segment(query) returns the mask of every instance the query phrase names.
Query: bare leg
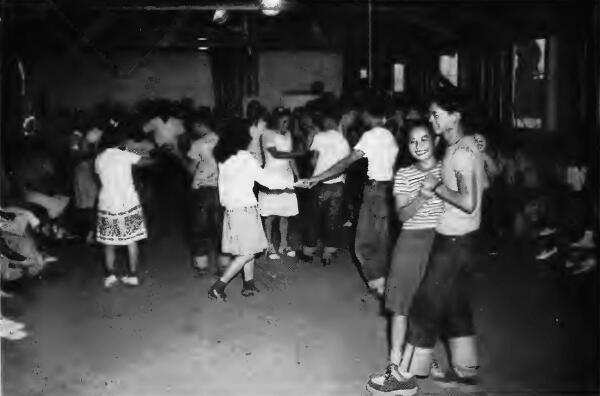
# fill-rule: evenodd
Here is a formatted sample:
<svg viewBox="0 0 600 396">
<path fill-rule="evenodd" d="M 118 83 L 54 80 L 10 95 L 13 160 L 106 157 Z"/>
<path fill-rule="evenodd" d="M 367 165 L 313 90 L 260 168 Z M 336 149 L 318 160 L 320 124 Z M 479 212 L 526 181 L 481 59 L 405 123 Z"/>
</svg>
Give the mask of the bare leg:
<svg viewBox="0 0 600 396">
<path fill-rule="evenodd" d="M 244 281 L 248 282 L 254 279 L 254 266 L 255 262 L 254 257 L 244 265 L 243 269 Z"/>
<path fill-rule="evenodd" d="M 402 351 L 405 339 L 407 327 L 407 317 L 403 315 L 394 315 L 392 319 L 391 343 L 390 358 L 391 363 L 399 365 L 401 361 L 402 357 Z"/>
<path fill-rule="evenodd" d="M 201 256 L 197 256 L 193 257 L 194 267 L 199 270 L 204 270 L 208 269 L 209 265 L 209 258 L 206 254 Z"/>
<path fill-rule="evenodd" d="M 280 245 L 280 250 L 288 247 L 288 218 L 286 217 L 280 217 L 280 234 L 281 238 Z"/>
<path fill-rule="evenodd" d="M 265 231 L 269 247 L 269 250 L 275 251 L 274 250 L 272 239 L 272 232 L 273 222 L 275 218 L 274 216 L 267 216 L 265 219 Z"/>
<path fill-rule="evenodd" d="M 134 242 L 128 245 L 129 263 L 129 269 L 130 275 L 134 276 L 136 275 L 139 263 L 139 252 L 138 243 Z"/>
<path fill-rule="evenodd" d="M 219 280 L 226 284 L 234 278 L 239 272 L 249 261 L 253 261 L 254 255 L 246 255 L 244 256 L 237 256 L 233 259 L 221 278 Z M 253 271 L 253 265 L 252 268 Z"/>
<path fill-rule="evenodd" d="M 311 257 L 315 255 L 317 248 L 318 247 L 303 246 L 302 250 L 303 254 L 307 256 L 311 256 Z"/>
<path fill-rule="evenodd" d="M 230 264 L 231 260 L 232 259 L 230 255 L 220 254 L 218 254 L 217 257 L 217 262 L 218 266 L 222 269 L 224 269 Z"/>
<path fill-rule="evenodd" d="M 323 256 L 324 259 L 328 259 L 332 257 L 337 251 L 338 249 L 334 247 L 324 247 Z"/>
<path fill-rule="evenodd" d="M 107 275 L 113 275 L 115 272 L 115 259 L 116 247 L 111 245 L 105 245 L 104 248 L 105 267 L 107 272 Z"/>
</svg>

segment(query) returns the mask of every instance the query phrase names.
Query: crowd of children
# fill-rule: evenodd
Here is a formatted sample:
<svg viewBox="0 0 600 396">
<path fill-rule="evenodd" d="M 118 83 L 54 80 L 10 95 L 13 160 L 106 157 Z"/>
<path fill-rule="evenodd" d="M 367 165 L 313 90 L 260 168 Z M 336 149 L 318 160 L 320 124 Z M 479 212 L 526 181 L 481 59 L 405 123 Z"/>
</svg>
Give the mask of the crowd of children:
<svg viewBox="0 0 600 396">
<path fill-rule="evenodd" d="M 188 102 L 144 101 L 133 112 L 105 111 L 86 118 L 68 137 L 70 186 L 63 195 L 34 183 L 47 176 L 30 177 L 28 172 L 9 172 L 25 194 L 27 206 L 11 209 L 10 199 L 2 198 L 0 257 L 8 262 L 25 262 L 25 250 L 5 244 L 15 233 L 17 219 L 24 224 L 20 237 L 34 242 L 31 232 L 46 222 L 89 243 L 97 242 L 103 249 L 106 289 L 120 282 L 129 286 L 139 286 L 139 242 L 149 237 L 148 204 L 154 193 L 146 184 L 145 170 L 166 159 L 180 168 L 188 187 L 189 241 L 193 267 L 200 277 L 216 272 L 219 278 L 207 291 L 211 299 L 226 300 L 225 287 L 240 271 L 243 275 L 242 296 L 249 297 L 259 292 L 254 280 L 254 261 L 262 253 L 271 261 L 287 256 L 307 262 L 318 256 L 324 266 L 331 265 L 339 249 L 347 248 L 340 230 L 349 225 L 355 231 L 351 245 L 368 288 L 383 299 L 391 320 L 390 364 L 383 373 L 371 375 L 366 388 L 375 395 L 416 393 L 415 376 L 432 375 L 440 380 L 475 381 L 478 366 L 472 315 L 465 293 L 468 276 L 479 252 L 480 227 L 490 243 L 484 245 L 487 253 L 496 255 L 503 239 L 527 231 L 533 239 L 544 241 L 537 259 L 548 260 L 560 251 L 566 268 L 578 274 L 595 268 L 593 219 L 598 209 L 590 204 L 584 167 L 568 168 L 569 200 L 585 213 L 569 224 L 530 208 L 539 196 L 535 167 L 521 150 L 512 156 L 494 146 L 484 124 L 475 122 L 469 99 L 457 89 L 444 84 L 425 108 L 392 101 L 382 95 L 370 95 L 343 101 L 327 96 L 292 111 L 278 107 L 271 112 L 255 101 L 248 103 L 247 118 L 215 119 L 209 108 L 195 108 Z M 443 338 L 450 344 L 450 372 L 442 372 L 433 357 L 434 345 Z M 301 217 L 301 248 L 290 244 L 290 217 Z M 115 265 L 116 248 L 127 246 L 128 269 L 120 275 Z M 11 334 L 23 335 L 22 325 L 2 319 Z M 68 211 L 70 222 L 38 220 L 59 218 Z M 32 244 L 40 261 L 51 260 Z M 69 211 L 62 196 L 73 196 Z"/>
</svg>

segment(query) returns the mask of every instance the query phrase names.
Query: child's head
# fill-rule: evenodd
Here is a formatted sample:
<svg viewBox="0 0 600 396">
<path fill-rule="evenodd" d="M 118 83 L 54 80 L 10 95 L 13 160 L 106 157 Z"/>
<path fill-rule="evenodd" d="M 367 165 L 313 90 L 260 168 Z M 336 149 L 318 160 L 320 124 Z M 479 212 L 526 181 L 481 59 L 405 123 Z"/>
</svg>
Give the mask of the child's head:
<svg viewBox="0 0 600 396">
<path fill-rule="evenodd" d="M 282 132 L 286 132 L 290 130 L 291 126 L 291 114 L 290 110 L 282 107 L 278 107 L 273 111 L 271 119 L 271 123 L 270 128 L 274 130 Z"/>
<path fill-rule="evenodd" d="M 372 128 L 381 124 L 385 116 L 385 105 L 382 99 L 376 98 L 371 98 L 368 102 L 362 112 L 362 120 L 367 127 Z"/>
<path fill-rule="evenodd" d="M 220 138 L 213 152 L 216 160 L 220 163 L 225 162 L 230 157 L 234 155 L 239 151 L 247 149 L 252 139 L 249 132 L 247 123 L 238 118 L 225 121 L 220 130 Z"/>
<path fill-rule="evenodd" d="M 336 108 L 330 107 L 332 108 L 327 108 L 322 110 L 320 120 L 320 128 L 325 131 L 332 130 L 337 130 L 339 125 L 340 119 L 340 114 Z"/>
<path fill-rule="evenodd" d="M 255 126 L 261 130 L 265 130 L 267 126 L 267 122 L 269 115 L 265 107 L 260 106 L 256 108 L 252 108 L 252 111 L 249 111 L 248 116 L 249 122 L 250 120 L 251 125 Z"/>
<path fill-rule="evenodd" d="M 415 123 L 410 128 L 408 134 L 408 150 L 412 158 L 418 162 L 427 161 L 434 157 L 435 151 L 435 135 L 431 127 L 426 123 Z"/>
</svg>

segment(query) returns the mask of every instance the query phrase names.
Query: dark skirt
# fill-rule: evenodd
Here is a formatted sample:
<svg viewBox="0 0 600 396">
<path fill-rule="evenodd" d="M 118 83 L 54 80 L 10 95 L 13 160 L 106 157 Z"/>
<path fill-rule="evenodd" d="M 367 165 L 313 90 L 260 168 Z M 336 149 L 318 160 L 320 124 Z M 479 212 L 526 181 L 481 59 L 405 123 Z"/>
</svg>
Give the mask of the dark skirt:
<svg viewBox="0 0 600 396">
<path fill-rule="evenodd" d="M 435 229 L 431 228 L 429 229 L 415 230 L 402 230 L 395 246 L 392 257 L 390 269 L 387 281 L 385 296 L 385 304 L 387 309 L 397 315 L 408 315 L 414 294 L 418 288 L 425 273 L 431 250 L 435 234 Z"/>
</svg>

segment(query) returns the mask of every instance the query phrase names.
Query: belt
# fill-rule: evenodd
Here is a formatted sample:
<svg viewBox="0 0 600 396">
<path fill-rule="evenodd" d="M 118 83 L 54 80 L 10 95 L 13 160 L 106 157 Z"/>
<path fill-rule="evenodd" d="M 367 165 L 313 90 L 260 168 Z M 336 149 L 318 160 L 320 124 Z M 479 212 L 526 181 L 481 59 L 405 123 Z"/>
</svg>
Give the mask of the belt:
<svg viewBox="0 0 600 396">
<path fill-rule="evenodd" d="M 368 185 L 386 184 L 389 184 L 393 181 L 379 181 L 371 179 L 368 179 L 365 184 Z"/>
</svg>

